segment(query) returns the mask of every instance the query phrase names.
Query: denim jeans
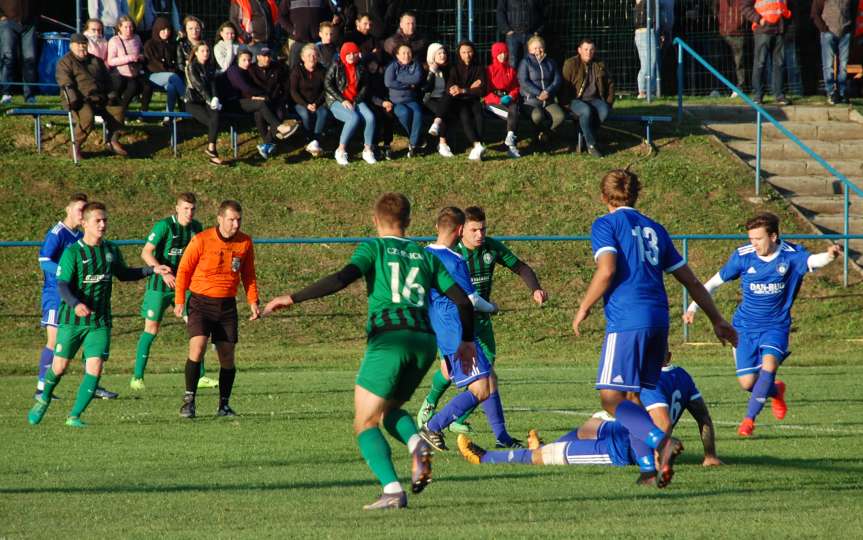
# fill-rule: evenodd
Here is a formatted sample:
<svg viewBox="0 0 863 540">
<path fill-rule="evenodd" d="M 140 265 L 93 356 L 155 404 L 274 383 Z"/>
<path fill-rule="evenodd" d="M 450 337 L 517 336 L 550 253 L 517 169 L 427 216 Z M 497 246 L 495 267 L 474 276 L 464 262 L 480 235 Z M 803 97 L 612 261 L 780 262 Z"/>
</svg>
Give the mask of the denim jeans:
<svg viewBox="0 0 863 540">
<path fill-rule="evenodd" d="M 596 137 L 595 133 L 601 123 L 605 121 L 610 111 L 610 107 L 607 102 L 601 99 L 595 98 L 588 101 L 583 101 L 579 99 L 575 99 L 570 103 L 570 108 L 575 118 L 579 123 L 580 129 L 588 146 L 596 146 Z"/>
<path fill-rule="evenodd" d="M 772 94 L 775 98 L 784 97 L 783 80 L 785 65 L 784 41 L 782 35 L 754 32 L 754 55 L 752 81 L 752 88 L 754 95 L 758 98 L 762 98 L 764 94 L 764 85 L 761 80 L 767 65 L 768 54 L 772 56 L 772 74 L 770 81 Z"/>
<path fill-rule="evenodd" d="M 844 97 L 846 93 L 847 65 L 849 54 L 851 39 L 851 33 L 849 32 L 840 37 L 830 32 L 822 32 L 820 35 L 823 76 L 826 94 L 829 96 L 835 92 Z M 834 59 L 838 56 L 837 76 L 834 76 Z"/>
<path fill-rule="evenodd" d="M 295 104 L 294 107 L 297 114 L 300 118 L 303 126 L 308 136 L 309 140 L 319 140 L 325 128 L 327 120 L 330 116 L 330 111 L 323 105 L 319 106 L 315 112 L 311 112 L 304 105 Z"/>
<path fill-rule="evenodd" d="M 355 103 L 353 109 L 349 110 L 340 102 L 334 102 L 329 107 L 334 117 L 338 120 L 344 123 L 339 140 L 339 145 L 347 145 L 360 123 L 364 123 L 363 138 L 365 145 L 372 146 L 375 132 L 375 119 L 374 114 L 366 103 Z"/>
<path fill-rule="evenodd" d="M 722 36 L 725 42 L 731 50 L 733 60 L 735 68 L 735 83 L 742 91 L 745 87 L 745 73 L 744 54 L 746 43 L 746 37 L 742 35 L 736 36 Z"/>
<path fill-rule="evenodd" d="M 166 90 L 167 96 L 167 105 L 168 111 L 174 111 L 178 99 L 185 94 L 186 89 L 183 79 L 175 73 L 171 72 L 158 72 L 149 74 L 149 79 L 151 83 Z"/>
<path fill-rule="evenodd" d="M 410 146 L 418 146 L 422 132 L 423 122 L 422 106 L 415 101 L 409 101 L 404 103 L 394 104 L 394 110 L 395 114 L 401 124 L 409 135 L 409 140 Z"/>
<path fill-rule="evenodd" d="M 24 82 L 37 82 L 36 35 L 36 28 L 32 25 L 24 26 L 14 20 L 8 20 L 0 21 L 0 92 L 5 95 L 11 93 L 11 86 L 3 83 L 15 82 L 17 78 L 16 70 L 19 59 L 21 60 L 21 75 Z M 26 99 L 34 95 L 34 87 L 28 85 L 23 87 L 23 94 Z"/>
<path fill-rule="evenodd" d="M 531 35 L 523 32 L 514 32 L 513 34 L 505 36 L 505 40 L 509 53 L 509 60 L 512 67 L 517 68 L 519 63 L 526 53 L 526 44 Z"/>
<path fill-rule="evenodd" d="M 635 43 L 638 53 L 640 65 L 637 77 L 638 94 L 643 94 L 647 92 L 648 86 L 648 80 L 653 82 L 650 84 L 651 94 L 655 96 L 656 90 L 656 81 L 658 74 L 659 50 L 659 36 L 653 31 L 653 50 L 651 54 L 650 65 L 648 67 L 648 52 L 650 48 L 648 43 L 650 34 L 647 29 L 640 29 L 635 31 Z"/>
</svg>

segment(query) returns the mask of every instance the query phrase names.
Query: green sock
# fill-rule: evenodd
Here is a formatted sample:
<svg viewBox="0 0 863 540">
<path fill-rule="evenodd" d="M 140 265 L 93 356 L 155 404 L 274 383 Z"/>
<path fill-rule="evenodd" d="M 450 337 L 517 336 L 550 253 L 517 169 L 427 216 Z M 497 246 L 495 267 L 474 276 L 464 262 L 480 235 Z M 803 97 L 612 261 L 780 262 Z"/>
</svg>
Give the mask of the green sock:
<svg viewBox="0 0 863 540">
<path fill-rule="evenodd" d="M 468 410 L 460 417 L 456 420 L 456 423 L 463 424 L 464 424 L 474 411 L 476 410 L 477 406 L 474 406 Z"/>
<path fill-rule="evenodd" d="M 142 332 L 139 339 L 137 347 L 134 371 L 134 377 L 139 379 L 143 378 L 149 356 L 151 346 L 157 335 L 144 332 Z"/>
<path fill-rule="evenodd" d="M 398 482 L 398 478 L 391 460 L 391 450 L 382 433 L 378 427 L 374 427 L 361 432 L 357 437 L 359 447 L 361 454 L 374 474 L 382 485 L 385 486 L 393 482 Z"/>
<path fill-rule="evenodd" d="M 70 412 L 70 416 L 79 418 L 91 401 L 98 384 L 100 377 L 85 373 L 85 374 L 79 387 L 76 399 L 72 409 Z"/>
<path fill-rule="evenodd" d="M 436 407 L 442 396 L 450 386 L 451 382 L 444 376 L 441 370 L 437 370 L 432 379 L 431 388 L 425 399 L 425 401 L 432 404 Z"/>
<path fill-rule="evenodd" d="M 43 392 L 42 396 L 44 401 L 49 402 L 54 390 L 59 383 L 63 375 L 56 375 L 53 370 L 53 368 L 49 367 L 46 372 L 45 376 Z"/>
<path fill-rule="evenodd" d="M 199 378 L 203 378 L 206 374 L 204 361 L 203 357 L 199 363 L 200 369 Z"/>
<path fill-rule="evenodd" d="M 389 412 L 383 419 L 383 424 L 388 433 L 397 440 L 403 444 L 407 444 L 409 439 L 414 435 L 419 434 L 413 417 L 402 409 L 396 409 Z"/>
</svg>

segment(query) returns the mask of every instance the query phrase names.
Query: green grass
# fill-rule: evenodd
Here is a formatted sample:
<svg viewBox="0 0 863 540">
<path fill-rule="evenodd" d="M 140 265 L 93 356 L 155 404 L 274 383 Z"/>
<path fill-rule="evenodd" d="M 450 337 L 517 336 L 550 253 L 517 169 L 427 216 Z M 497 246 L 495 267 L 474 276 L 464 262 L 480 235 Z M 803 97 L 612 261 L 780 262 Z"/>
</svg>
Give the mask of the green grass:
<svg viewBox="0 0 863 540">
<path fill-rule="evenodd" d="M 693 371 L 720 423 L 719 449 L 729 466 L 717 471 L 700 470 L 692 423 L 680 426 L 689 447 L 677 482 L 663 494 L 634 489 L 632 471 L 591 468 L 476 468 L 450 454 L 439 457 L 435 485 L 411 502 L 412 511 L 384 517 L 363 515 L 358 509 L 378 492 L 358 454 L 350 431 L 352 378 L 364 345 L 365 295 L 360 286 L 265 321 L 241 323 L 236 407 L 244 416 L 224 423 L 205 418 L 190 425 L 177 419 L 185 346 L 183 326 L 170 317 L 152 350 L 146 396 L 133 400 L 126 389 L 141 323 L 138 313 L 144 284 L 115 284 L 112 354 L 105 383 L 125 393 L 120 402 L 96 402 L 86 416 L 93 426 L 81 433 L 61 426 L 77 384 L 77 371 L 60 385 L 65 400 L 53 406 L 43 426 L 29 429 L 25 422 L 42 334 L 37 322 L 41 277 L 34 248 L 3 249 L 4 275 L 0 312 L 4 340 L 0 358 L 0 448 L 5 461 L 0 470 L 0 536 L 138 536 L 342 536 L 388 532 L 425 537 L 578 536 L 827 536 L 860 529 L 859 397 L 854 393 L 860 372 L 861 278 L 853 273 L 850 289 L 841 288 L 838 264 L 807 278 L 796 305 L 791 358 L 784 372 L 791 385 L 792 411 L 783 429 L 765 419 L 754 441 L 737 441 L 733 433 L 746 401 L 733 379 L 729 352 L 714 344 L 704 318 L 698 318 L 690 345 L 682 344 L 678 325 L 671 330 L 676 357 Z M 372 235 L 369 206 L 382 190 L 403 190 L 415 203 L 412 235 L 430 235 L 436 210 L 446 204 L 486 206 L 492 234 L 585 234 L 602 209 L 597 196 L 598 179 L 609 168 L 631 166 L 646 182 L 639 206 L 675 233 L 742 233 L 742 221 L 760 207 L 780 214 L 785 232 L 810 232 L 777 194 L 769 192 L 762 204 L 751 203 L 753 175 L 694 125 L 657 127 L 657 152 L 649 155 L 641 145 L 639 126 L 616 124 L 602 134 L 613 153 L 600 161 L 559 150 L 510 162 L 495 146 L 482 165 L 434 156 L 340 169 L 331 159 L 308 161 L 294 142 L 267 164 L 255 159 L 252 132 L 242 134 L 241 157 L 233 167 L 216 169 L 205 164 L 201 131 L 191 123 L 183 124 L 179 159 L 171 156 L 163 128 L 134 128 L 124 137 L 133 154 L 148 157 L 124 160 L 98 155 L 72 166 L 63 127 L 47 128 L 45 154 L 34 154 L 30 119 L 0 120 L 0 240 L 38 240 L 59 217 L 68 193 L 81 189 L 108 203 L 112 238 L 144 238 L 153 222 L 171 212 L 175 192 L 194 190 L 201 200 L 199 218 L 209 225 L 219 200 L 234 196 L 244 203 L 244 230 L 258 237 Z M 495 319 L 505 404 L 516 433 L 538 426 L 554 437 L 597 408 L 591 385 L 604 322 L 597 308 L 582 339 L 574 339 L 569 323 L 594 268 L 587 243 L 512 243 L 513 250 L 536 269 L 552 300 L 538 309 L 517 277 L 502 269 L 492 294 L 503 310 Z M 353 248 L 343 245 L 259 246 L 256 251 L 263 298 L 296 288 L 343 265 Z M 689 262 L 703 279 L 713 274 L 739 242 L 693 242 Z M 615 110 L 670 113 L 674 103 L 663 102 L 648 110 L 644 104 L 624 100 Z M 736 287 L 727 286 L 716 297 L 729 317 L 737 299 Z M 680 289 L 668 282 L 673 320 L 680 316 Z M 215 408 L 214 393 L 204 392 L 203 413 Z M 122 248 L 128 261 L 138 262 L 138 248 Z M 396 448 L 399 471 L 407 473 L 404 451 Z M 823 250 L 824 243 L 804 242 L 811 250 Z"/>
</svg>

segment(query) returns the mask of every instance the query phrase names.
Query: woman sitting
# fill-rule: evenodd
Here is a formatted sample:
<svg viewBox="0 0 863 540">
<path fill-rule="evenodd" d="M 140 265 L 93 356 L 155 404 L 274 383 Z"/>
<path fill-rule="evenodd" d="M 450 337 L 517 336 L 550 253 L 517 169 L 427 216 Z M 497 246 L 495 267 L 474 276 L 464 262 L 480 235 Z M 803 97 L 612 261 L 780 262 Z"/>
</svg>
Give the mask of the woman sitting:
<svg viewBox="0 0 863 540">
<path fill-rule="evenodd" d="M 507 128 L 505 143 L 509 155 L 514 158 L 519 158 L 520 154 L 518 150 L 515 131 L 518 125 L 519 103 L 519 84 L 516 70 L 510 65 L 508 47 L 504 42 L 493 43 L 491 50 L 491 63 L 487 68 L 486 74 L 488 87 L 488 92 L 484 99 L 485 105 L 492 113 L 505 119 Z"/>
<path fill-rule="evenodd" d="M 428 131 L 429 135 L 439 137 L 438 152 L 443 157 L 452 158 L 453 154 L 447 142 L 447 122 L 450 116 L 452 100 L 447 83 L 449 77 L 450 67 L 446 48 L 439 43 L 432 43 L 427 50 L 427 62 L 429 69 L 423 89 L 424 95 L 423 103 L 434 115 L 434 120 Z"/>
<path fill-rule="evenodd" d="M 452 112 L 460 118 L 463 129 L 468 140 L 473 146 L 468 156 L 469 160 L 480 161 L 485 150 L 481 142 L 483 123 L 481 98 L 486 94 L 485 70 L 478 64 L 474 43 L 467 41 L 462 41 L 458 47 L 458 58 L 450 71 L 448 83 L 449 87 L 449 94 L 453 97 L 452 104 Z"/>
<path fill-rule="evenodd" d="M 146 86 L 142 94 L 142 110 L 147 110 L 152 92 L 152 85 L 162 88 L 167 92 L 167 108 L 169 112 L 175 111 L 177 101 L 185 92 L 185 83 L 178 73 L 176 53 L 176 42 L 173 38 L 170 20 L 165 17 L 159 17 L 153 22 L 152 36 L 144 46 L 144 55 L 146 59 L 150 85 Z"/>
<path fill-rule="evenodd" d="M 222 105 L 217 94 L 215 65 L 210 59 L 210 49 L 206 43 L 200 41 L 191 49 L 191 53 L 187 58 L 185 70 L 186 82 L 186 93 L 184 99 L 186 103 L 186 110 L 199 122 L 206 126 L 208 130 L 208 144 L 205 151 L 211 164 L 220 165 L 226 163 L 218 157 L 216 144 L 221 124 L 221 113 Z"/>
<path fill-rule="evenodd" d="M 413 52 L 408 45 L 403 44 L 397 48 L 395 60 L 387 68 L 385 74 L 385 83 L 389 91 L 389 100 L 393 103 L 396 116 L 409 135 L 408 157 L 415 157 L 421 136 L 423 119 L 422 108 L 418 101 L 418 88 L 424 80 L 424 73 L 422 67 L 413 58 Z"/>
<path fill-rule="evenodd" d="M 301 50 L 300 56 L 301 60 L 293 69 L 290 76 L 290 93 L 293 100 L 295 110 L 301 120 L 306 133 L 308 142 L 304 149 L 316 158 L 322 154 L 320 143 L 330 113 L 325 104 L 325 97 L 324 82 L 326 75 L 326 70 L 319 64 L 317 48 L 314 44 L 308 43 Z"/>
<path fill-rule="evenodd" d="M 135 33 L 134 23 L 130 17 L 123 16 L 118 19 L 117 34 L 108 41 L 108 50 L 107 65 L 112 68 L 111 75 L 112 85 L 115 91 L 120 97 L 120 105 L 125 113 L 132 99 L 140 94 L 144 87 L 145 77 L 143 47 L 141 40 Z"/>
<path fill-rule="evenodd" d="M 252 61 L 252 53 L 247 48 L 238 53 L 235 64 L 230 65 L 226 73 L 227 78 L 234 92 L 231 99 L 226 96 L 226 105 L 231 109 L 240 108 L 235 112 L 253 113 L 256 127 L 262 139 L 262 144 L 257 145 L 258 153 L 265 159 L 271 156 L 276 147 L 274 140 L 280 122 L 271 109 L 266 96 L 266 91 L 254 83 L 249 72 Z"/>
<path fill-rule="evenodd" d="M 340 165 L 348 165 L 347 144 L 360 123 L 364 124 L 363 136 L 364 148 L 361 156 L 369 165 L 377 162 L 372 147 L 375 130 L 375 116 L 366 102 L 368 90 L 368 76 L 364 66 L 360 61 L 359 47 L 354 42 L 347 42 L 342 45 L 340 52 L 340 61 L 332 64 L 326 73 L 325 84 L 326 102 L 334 117 L 344 123 L 335 155 L 336 162 Z"/>
<path fill-rule="evenodd" d="M 545 54 L 545 41 L 537 35 L 528 40 L 527 48 L 528 53 L 519 65 L 518 76 L 521 93 L 524 99 L 524 104 L 530 112 L 530 118 L 538 132 L 537 139 L 542 142 L 547 141 L 550 131 L 555 131 L 565 119 L 565 113 L 557 101 L 557 95 L 562 82 L 561 74 L 555 62 Z"/>
</svg>

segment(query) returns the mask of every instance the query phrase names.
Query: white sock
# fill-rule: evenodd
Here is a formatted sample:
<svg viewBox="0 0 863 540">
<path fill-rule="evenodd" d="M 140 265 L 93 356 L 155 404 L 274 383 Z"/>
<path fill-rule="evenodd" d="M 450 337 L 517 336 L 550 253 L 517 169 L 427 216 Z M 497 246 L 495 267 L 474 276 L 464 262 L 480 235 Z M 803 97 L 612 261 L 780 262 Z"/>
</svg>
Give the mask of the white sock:
<svg viewBox="0 0 863 540">
<path fill-rule="evenodd" d="M 413 434 L 409 439 L 407 443 L 408 451 L 412 454 L 421 440 L 420 436 L 417 434 Z"/>
<path fill-rule="evenodd" d="M 391 482 L 384 486 L 383 493 L 388 494 L 398 494 L 403 492 L 403 489 L 399 482 L 395 481 Z"/>
<path fill-rule="evenodd" d="M 37 390 L 40 391 L 40 392 L 44 390 L 45 383 L 43 380 L 39 380 L 37 383 Z"/>
<path fill-rule="evenodd" d="M 433 122 L 434 124 L 434 125 L 438 126 L 442 123 L 442 119 L 438 118 L 435 118 Z"/>
</svg>

